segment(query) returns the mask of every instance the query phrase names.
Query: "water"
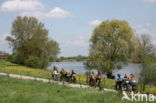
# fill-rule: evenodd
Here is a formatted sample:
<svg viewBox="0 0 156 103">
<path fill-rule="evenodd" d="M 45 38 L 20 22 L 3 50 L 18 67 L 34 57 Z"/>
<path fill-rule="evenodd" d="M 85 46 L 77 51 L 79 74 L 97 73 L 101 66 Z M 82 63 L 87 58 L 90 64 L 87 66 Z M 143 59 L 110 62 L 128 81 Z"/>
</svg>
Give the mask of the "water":
<svg viewBox="0 0 156 103">
<path fill-rule="evenodd" d="M 83 62 L 72 61 L 70 62 L 56 62 L 50 63 L 50 66 L 46 69 L 50 70 L 54 67 L 53 66 L 59 67 L 58 68 L 60 71 L 63 67 L 65 70 L 73 70 L 78 74 L 86 74 L 84 73 L 88 70 L 86 70 L 84 65 Z M 114 68 L 113 73 L 115 76 L 119 73 L 123 75 L 126 74 L 132 74 L 130 73 L 134 74 L 137 78 L 139 78 L 140 70 L 141 72 L 140 67 L 140 65 L 138 64 L 132 63 L 128 63 L 128 64 L 122 67 L 122 69 L 115 69 Z M 94 71 L 96 72 L 95 69 Z"/>
<path fill-rule="evenodd" d="M 78 74 L 85 74 L 86 70 L 84 64 L 83 66 L 83 62 L 52 62 L 54 63 L 49 64 L 51 65 L 46 69 L 51 70 L 53 67 L 54 66 L 58 67 L 58 70 L 61 70 L 63 68 L 66 70 L 73 70 Z"/>
<path fill-rule="evenodd" d="M 140 76 L 141 69 L 140 68 L 141 65 L 139 64 L 132 63 L 128 63 L 128 65 L 123 66 L 122 69 L 117 69 L 113 70 L 113 74 L 116 76 L 118 73 L 124 75 L 125 74 L 129 75 L 130 74 L 134 74 L 136 76 L 137 80 L 137 82 Z"/>
</svg>

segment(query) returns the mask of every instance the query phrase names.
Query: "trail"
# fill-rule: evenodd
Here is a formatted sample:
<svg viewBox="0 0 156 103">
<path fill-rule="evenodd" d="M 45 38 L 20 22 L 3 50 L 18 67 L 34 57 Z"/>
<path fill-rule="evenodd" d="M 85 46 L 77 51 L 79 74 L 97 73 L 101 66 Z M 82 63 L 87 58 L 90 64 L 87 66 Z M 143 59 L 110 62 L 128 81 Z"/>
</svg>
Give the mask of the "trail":
<svg viewBox="0 0 156 103">
<path fill-rule="evenodd" d="M 53 80 L 40 78 L 31 76 L 20 75 L 14 74 L 2 73 L 1 71 L 0 75 L 2 76 L 6 76 L 10 78 L 14 78 L 26 80 L 31 80 L 38 81 L 46 83 L 54 83 L 60 85 L 62 85 L 75 88 L 91 88 L 91 87 L 87 85 L 77 84 L 70 83 L 66 82 L 55 81 Z M 103 89 L 104 91 L 111 92 L 116 92 L 117 94 L 117 91 L 112 89 L 104 88 Z M 156 95 L 155 98 L 156 100 Z"/>
<path fill-rule="evenodd" d="M 46 83 L 53 83 L 57 84 L 71 87 L 76 88 L 91 88 L 91 87 L 87 85 L 77 84 L 76 84 L 65 82 L 56 81 L 47 79 L 40 78 L 31 76 L 19 75 L 15 74 L 11 74 L 3 73 L 1 71 L 0 75 L 2 76 L 6 76 L 12 78 L 22 79 L 27 80 L 31 80 L 38 81 Z M 104 88 L 103 90 L 105 91 L 114 92 L 118 92 L 116 90 Z"/>
</svg>

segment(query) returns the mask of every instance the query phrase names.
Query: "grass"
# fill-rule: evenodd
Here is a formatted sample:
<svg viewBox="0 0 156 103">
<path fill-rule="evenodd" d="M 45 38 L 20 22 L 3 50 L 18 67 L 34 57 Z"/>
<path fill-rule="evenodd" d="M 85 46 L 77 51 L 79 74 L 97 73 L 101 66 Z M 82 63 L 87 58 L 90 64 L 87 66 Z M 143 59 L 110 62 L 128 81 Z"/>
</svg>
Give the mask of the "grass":
<svg viewBox="0 0 156 103">
<path fill-rule="evenodd" d="M 51 72 L 49 71 L 36 68 L 31 68 L 24 66 L 17 65 L 6 61 L 0 61 L 0 72 L 10 73 L 17 74 L 25 75 L 29 76 L 33 76 L 42 78 L 46 78 L 46 79 L 50 78 Z"/>
<path fill-rule="evenodd" d="M 51 71 L 43 70 L 35 68 L 31 68 L 24 66 L 17 65 L 6 61 L 0 61 L 0 72 L 10 73 L 17 74 L 25 75 L 30 76 L 38 77 L 48 79 L 51 77 Z M 108 88 L 113 89 L 115 88 L 115 81 L 111 79 L 103 79 L 102 81 L 102 85 L 104 88 Z M 77 78 L 77 82 L 75 83 L 80 84 L 88 85 L 89 84 L 85 81 L 87 81 L 87 77 L 84 75 L 77 75 L 76 78 Z M 156 87 L 152 86 L 146 85 L 146 91 L 145 89 L 144 93 L 151 93 L 156 95 Z M 138 85 L 139 91 L 143 92 L 142 89 L 142 85 L 140 84 Z"/>
<path fill-rule="evenodd" d="M 38 77 L 48 79 L 51 77 L 51 71 L 43 70 L 35 68 L 31 68 L 24 66 L 17 65 L 6 61 L 0 61 L 0 72 L 10 73 L 24 75 Z M 105 82 L 103 79 L 102 82 L 103 86 L 107 88 L 111 88 L 114 89 L 115 81 L 110 79 L 105 79 Z M 81 84 L 79 83 L 87 85 L 89 83 L 85 82 L 87 81 L 87 77 L 84 75 L 76 75 L 77 81 L 76 83 Z"/>
<path fill-rule="evenodd" d="M 35 81 L 25 80 L 16 79 L 3 77 L 0 77 L 0 92 L 1 90 L 0 97 L 0 103 L 133 103 L 130 101 L 126 101 L 128 100 L 121 101 L 122 95 L 118 94 L 119 93 L 107 92 L 101 92 L 94 89 L 90 89 L 74 88 L 63 86 L 58 85 L 54 84 L 44 83 Z M 132 102 L 135 103 L 148 103 L 146 102 Z M 152 103 L 154 102 L 149 102 Z"/>
</svg>

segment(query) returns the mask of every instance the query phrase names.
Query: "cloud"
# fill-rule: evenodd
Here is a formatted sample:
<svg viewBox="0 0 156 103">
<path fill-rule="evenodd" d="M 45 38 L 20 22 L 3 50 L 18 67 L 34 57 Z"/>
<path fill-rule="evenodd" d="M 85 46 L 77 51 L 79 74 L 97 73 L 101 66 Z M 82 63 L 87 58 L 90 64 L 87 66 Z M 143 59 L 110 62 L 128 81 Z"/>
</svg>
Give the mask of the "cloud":
<svg viewBox="0 0 156 103">
<path fill-rule="evenodd" d="M 33 16 L 39 18 L 63 18 L 72 17 L 72 14 L 69 12 L 58 7 L 56 7 L 50 10 L 50 11 L 46 13 L 39 11 L 28 12 L 24 12 L 20 15 L 23 16 Z"/>
<path fill-rule="evenodd" d="M 88 24 L 94 26 L 95 26 L 99 25 L 102 21 L 100 20 L 96 20 L 92 21 Z"/>
<path fill-rule="evenodd" d="M 144 0 L 145 2 L 156 3 L 156 0 Z"/>
<path fill-rule="evenodd" d="M 43 11 L 46 10 L 43 8 L 47 8 L 38 0 L 7 0 L 7 1 L 2 3 L 0 6 L 0 10 L 4 12 L 19 12 L 19 15 L 24 16 L 33 16 L 39 18 L 63 18 L 72 17 L 72 14 L 68 11 L 61 9 L 63 8 L 57 7 L 56 7 L 52 9 L 47 12 Z"/>
<path fill-rule="evenodd" d="M 64 18 L 72 16 L 71 15 L 71 13 L 62 9 L 58 7 L 57 7 L 53 9 L 48 13 L 47 17 L 48 15 L 48 17 L 57 18 Z"/>
<path fill-rule="evenodd" d="M 12 12 L 19 11 L 33 11 L 40 10 L 44 8 L 43 4 L 40 2 L 38 1 L 40 0 L 7 0 L 7 1 L 3 3 L 0 5 L 0 9 L 3 11 L 8 11 Z"/>
</svg>

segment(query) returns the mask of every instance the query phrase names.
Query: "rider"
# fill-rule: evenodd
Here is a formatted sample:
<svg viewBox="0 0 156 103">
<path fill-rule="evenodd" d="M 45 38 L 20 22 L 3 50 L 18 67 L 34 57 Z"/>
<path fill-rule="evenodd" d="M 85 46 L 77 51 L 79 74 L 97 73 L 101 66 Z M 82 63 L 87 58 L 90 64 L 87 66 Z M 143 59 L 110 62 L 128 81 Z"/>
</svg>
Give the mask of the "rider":
<svg viewBox="0 0 156 103">
<path fill-rule="evenodd" d="M 98 73 L 95 77 L 96 79 L 96 84 L 97 82 L 99 87 L 100 87 L 102 76 L 101 72 L 99 70 Z"/>
<path fill-rule="evenodd" d="M 128 89 L 129 79 L 127 75 L 127 74 L 124 75 L 124 80 L 123 87 L 125 87 L 126 91 Z"/>
<path fill-rule="evenodd" d="M 126 73 L 124 76 L 124 80 L 128 80 L 129 79 Z"/>
<path fill-rule="evenodd" d="M 73 83 L 74 82 L 76 81 L 76 72 L 75 74 L 74 70 L 72 70 L 71 73 L 70 77 Z"/>
<path fill-rule="evenodd" d="M 136 77 L 132 74 L 130 74 L 130 82 L 132 85 L 136 83 Z"/>
<path fill-rule="evenodd" d="M 53 76 L 54 80 L 57 80 L 59 73 L 56 67 L 54 65 L 53 72 Z"/>
<path fill-rule="evenodd" d="M 92 87 L 94 84 L 95 80 L 95 76 L 94 72 L 91 72 L 90 76 L 89 77 L 89 83 Z"/>
<path fill-rule="evenodd" d="M 117 90 L 119 90 L 117 89 L 122 90 L 122 87 L 123 79 L 120 74 L 117 74 L 116 84 L 115 89 Z"/>
<path fill-rule="evenodd" d="M 130 74 L 130 85 L 132 86 L 132 90 L 135 91 L 137 88 L 136 81 L 136 77 L 132 74 Z"/>
<path fill-rule="evenodd" d="M 61 72 L 60 70 L 61 78 L 60 76 L 61 81 L 65 79 L 66 75 L 66 71 L 62 68 Z"/>
<path fill-rule="evenodd" d="M 66 77 L 68 83 L 70 80 L 71 73 L 68 69 L 66 72 Z"/>
</svg>

